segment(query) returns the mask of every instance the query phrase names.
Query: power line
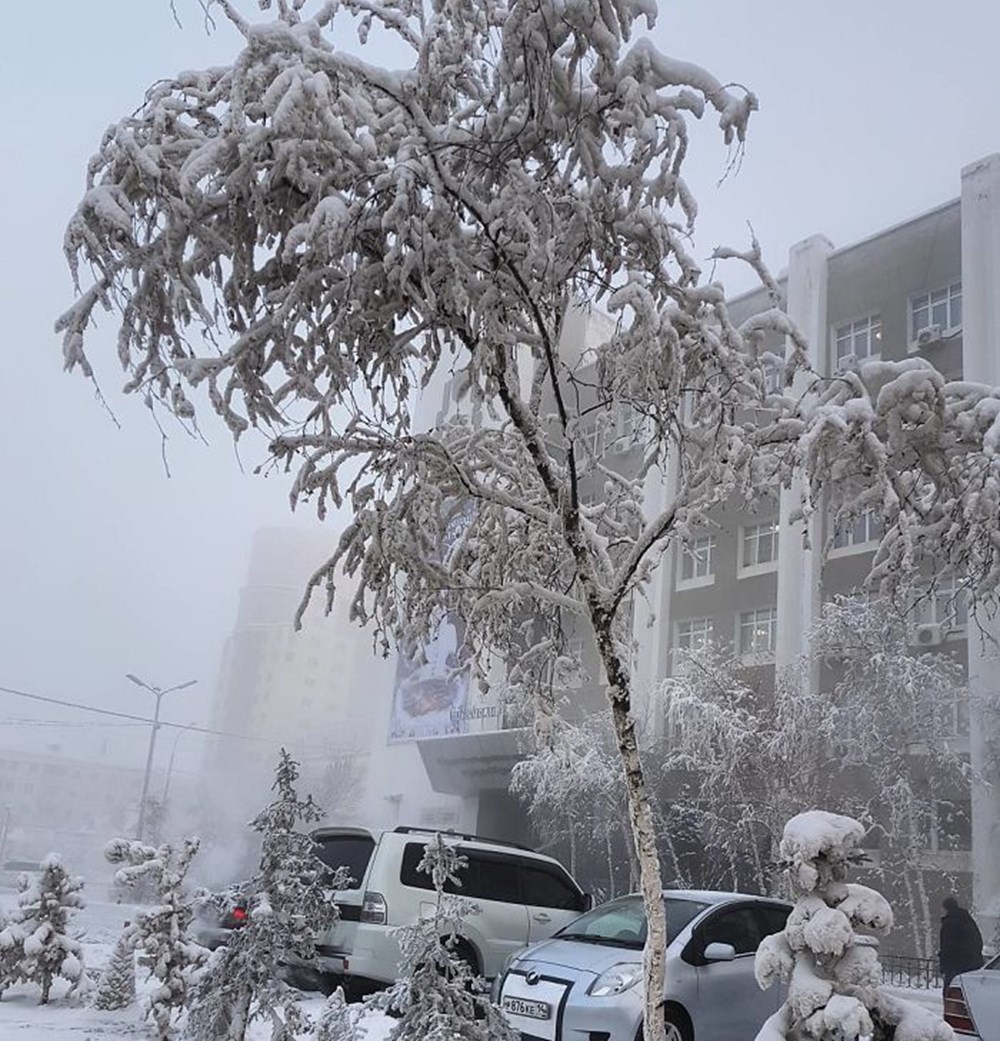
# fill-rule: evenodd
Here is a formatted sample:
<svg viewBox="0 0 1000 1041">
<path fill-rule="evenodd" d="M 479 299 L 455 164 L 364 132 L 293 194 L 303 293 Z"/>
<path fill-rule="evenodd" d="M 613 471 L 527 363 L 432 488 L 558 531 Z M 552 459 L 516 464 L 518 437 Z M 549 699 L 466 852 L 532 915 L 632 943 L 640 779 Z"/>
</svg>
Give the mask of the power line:
<svg viewBox="0 0 1000 1041">
<path fill-rule="evenodd" d="M 82 703 L 35 694 L 0 685 L 0 692 L 38 702 L 72 708 L 105 716 L 113 717 L 150 725 L 157 722 L 150 717 L 92 706 Z M 158 726 L 242 740 L 261 742 L 280 746 L 283 742 L 252 735 L 228 732 L 207 727 L 175 723 L 160 720 Z"/>
</svg>

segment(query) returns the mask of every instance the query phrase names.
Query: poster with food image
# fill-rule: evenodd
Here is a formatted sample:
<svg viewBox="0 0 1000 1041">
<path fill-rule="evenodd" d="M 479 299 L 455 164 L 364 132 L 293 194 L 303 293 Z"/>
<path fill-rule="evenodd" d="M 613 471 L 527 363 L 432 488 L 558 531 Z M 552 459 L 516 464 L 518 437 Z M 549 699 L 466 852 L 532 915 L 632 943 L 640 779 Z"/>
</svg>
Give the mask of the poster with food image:
<svg viewBox="0 0 1000 1041">
<path fill-rule="evenodd" d="M 401 656 L 398 662 L 388 740 L 394 743 L 465 732 L 467 717 L 466 707 L 470 680 L 468 668 L 459 668 L 459 632 L 454 620 L 447 617 L 441 624 L 435 637 L 425 649 L 424 662 Z"/>
</svg>

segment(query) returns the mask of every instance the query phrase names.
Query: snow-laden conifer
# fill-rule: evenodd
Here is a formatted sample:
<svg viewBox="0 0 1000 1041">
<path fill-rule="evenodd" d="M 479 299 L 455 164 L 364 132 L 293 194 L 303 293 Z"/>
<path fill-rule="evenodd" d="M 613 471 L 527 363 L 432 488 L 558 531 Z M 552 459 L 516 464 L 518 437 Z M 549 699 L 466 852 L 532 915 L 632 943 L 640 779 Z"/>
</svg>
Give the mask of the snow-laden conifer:
<svg viewBox="0 0 1000 1041">
<path fill-rule="evenodd" d="M 359 1025 L 367 1006 L 359 1003 L 351 1004 L 347 1002 L 342 988 L 338 986 L 326 1001 L 314 1025 L 314 1041 L 361 1041 L 361 1029 Z"/>
<path fill-rule="evenodd" d="M 399 1017 L 389 1036 L 389 1041 L 515 1041 L 518 1036 L 488 999 L 486 985 L 462 956 L 456 944 L 462 920 L 477 911 L 473 902 L 444 890 L 461 886 L 461 871 L 467 863 L 453 844 L 446 843 L 438 832 L 427 845 L 417 870 L 430 875 L 435 892 L 434 912 L 397 931 L 403 960 L 399 980 L 372 1005 L 389 1009 Z"/>
<path fill-rule="evenodd" d="M 7 988 L 19 981 L 19 968 L 21 963 L 24 934 L 19 924 L 4 910 L 0 908 L 0 998 Z M 25 886 L 28 878 L 24 875 Z"/>
<path fill-rule="evenodd" d="M 135 946 L 136 938 L 129 929 L 130 922 L 126 926 L 119 938 L 94 992 L 93 1007 L 100 1010 L 118 1010 L 128 1007 L 135 999 L 136 994 L 135 979 Z"/>
<path fill-rule="evenodd" d="M 883 896 L 871 888 L 846 881 L 850 868 L 864 860 L 861 843 L 865 833 L 863 826 L 851 817 L 811 810 L 791 818 L 785 827 L 779 850 L 795 902 L 784 931 L 765 938 L 756 953 L 756 979 L 765 989 L 780 980 L 788 982 L 787 998 L 777 1013 L 768 1019 L 757 1036 L 757 1041 L 836 1041 L 875 1037 L 900 1041 L 952 1041 L 952 1031 L 940 1017 L 912 1003 L 895 998 L 881 990 L 882 974 L 875 934 L 888 932 L 893 923 L 892 910 Z"/>
<path fill-rule="evenodd" d="M 282 1041 L 301 1019 L 293 993 L 283 978 L 288 971 L 314 968 L 315 936 L 329 928 L 337 915 L 331 892 L 346 882 L 346 871 L 331 872 L 316 856 L 316 847 L 308 833 L 308 826 L 322 817 L 311 796 L 298 796 L 299 766 L 283 748 L 276 769 L 273 800 L 250 824 L 262 836 L 259 872 L 240 889 L 248 914 L 245 926 L 232 930 L 225 944 L 214 951 L 200 980 L 192 1005 L 186 1033 L 194 1041 L 243 1041 L 249 1023 L 259 1018 L 270 1021 L 273 1041 Z"/>
<path fill-rule="evenodd" d="M 39 873 L 36 877 L 25 876 L 17 900 L 17 906 L 10 915 L 8 925 L 0 934 L 0 960 L 8 965 L 8 980 L 33 983 L 41 989 L 40 1004 L 47 1004 L 53 982 L 60 978 L 69 981 L 71 991 L 79 986 L 83 977 L 82 945 L 70 935 L 70 921 L 75 912 L 85 906 L 82 894 L 84 883 L 82 878 L 71 876 L 59 856 L 52 852 L 41 862 Z"/>
<path fill-rule="evenodd" d="M 116 880 L 125 885 L 147 884 L 153 888 L 156 903 L 138 913 L 125 931 L 120 943 L 129 943 L 138 953 L 139 964 L 146 969 L 154 984 L 143 997 L 144 1012 L 151 1021 L 157 1041 L 164 1041 L 171 1036 L 174 1024 L 184 1011 L 196 973 L 209 954 L 189 933 L 194 914 L 193 898 L 186 886 L 186 877 L 199 846 L 198 838 L 187 838 L 179 850 L 169 844 L 153 847 L 132 839 L 113 839 L 105 849 L 105 856 L 111 863 L 125 865 L 117 871 Z"/>
</svg>

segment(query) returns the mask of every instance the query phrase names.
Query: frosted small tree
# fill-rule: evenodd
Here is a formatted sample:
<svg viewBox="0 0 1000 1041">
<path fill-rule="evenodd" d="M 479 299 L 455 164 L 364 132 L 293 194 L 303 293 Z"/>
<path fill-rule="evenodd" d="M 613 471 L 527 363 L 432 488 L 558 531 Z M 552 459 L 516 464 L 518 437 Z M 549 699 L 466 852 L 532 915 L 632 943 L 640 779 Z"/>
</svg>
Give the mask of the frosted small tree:
<svg viewBox="0 0 1000 1041">
<path fill-rule="evenodd" d="M 119 937 L 111 956 L 101 976 L 94 994 L 93 1008 L 106 1011 L 123 1009 L 132 1004 L 136 997 L 135 976 L 135 938 L 129 929 L 130 923 L 126 923 L 126 928 Z"/>
<path fill-rule="evenodd" d="M 8 987 L 18 982 L 20 978 L 19 969 L 21 963 L 24 934 L 19 924 L 5 911 L 0 908 L 0 998 Z M 25 883 L 25 887 L 27 883 L 27 876 L 24 876 Z"/>
<path fill-rule="evenodd" d="M 179 850 L 167 843 L 155 848 L 131 839 L 114 839 L 107 846 L 104 854 L 111 863 L 125 865 L 117 871 L 117 880 L 124 885 L 147 884 L 153 887 L 158 903 L 138 913 L 120 941 L 139 952 L 139 961 L 157 983 L 143 998 L 144 1012 L 152 1022 L 156 1038 L 163 1041 L 171 1036 L 173 1025 L 186 1007 L 196 973 L 206 960 L 208 952 L 195 942 L 189 931 L 194 915 L 194 901 L 186 886 L 186 877 L 200 844 L 197 838 L 187 838 Z"/>
<path fill-rule="evenodd" d="M 300 797 L 297 791 L 299 766 L 283 748 L 275 771 L 274 799 L 250 824 L 262 839 L 258 874 L 243 887 L 248 913 L 247 924 L 232 932 L 226 944 L 213 952 L 193 999 L 187 1032 L 194 1041 L 242 1041 L 251 1022 L 259 1018 L 270 1020 L 273 1041 L 282 1041 L 300 1018 L 292 991 L 282 977 L 290 969 L 313 967 L 315 960 L 315 936 L 330 927 L 338 913 L 330 895 L 347 881 L 347 870 L 332 871 L 317 859 L 315 844 L 305 829 L 323 816 L 310 796 Z"/>
<path fill-rule="evenodd" d="M 71 876 L 58 855 L 50 854 L 41 863 L 38 877 L 29 879 L 18 895 L 16 908 L 10 916 L 8 940 L 10 952 L 17 951 L 19 957 L 12 971 L 12 978 L 37 985 L 41 988 L 40 1004 L 48 1003 L 53 982 L 61 977 L 69 982 L 71 991 L 79 986 L 83 977 L 82 948 L 69 933 L 70 920 L 75 912 L 85 906 L 82 894 L 84 883 L 82 878 Z M 0 932 L 0 949 L 5 946 L 4 934 Z"/>
<path fill-rule="evenodd" d="M 850 869 L 864 860 L 860 846 L 866 829 L 852 818 L 820 811 L 809 811 L 793 817 L 785 826 L 779 850 L 795 904 L 784 931 L 765 938 L 756 955 L 756 977 L 762 988 L 781 980 L 788 981 L 788 997 L 778 1012 L 768 1019 L 757 1036 L 757 1041 L 848 1041 L 875 1036 L 896 1041 L 952 1041 L 952 1030 L 936 1015 L 912 1003 L 896 999 L 881 990 L 882 973 L 874 933 L 885 933 L 893 924 L 892 910 L 883 896 L 871 888 L 846 881 Z"/>
<path fill-rule="evenodd" d="M 400 929 L 397 933 L 403 958 L 400 978 L 375 1004 L 392 1010 L 400 1017 L 389 1034 L 389 1041 L 515 1041 L 519 1036 L 488 1000 L 484 983 L 459 953 L 456 942 L 462 920 L 476 911 L 472 901 L 445 892 L 445 887 L 461 887 L 461 871 L 468 862 L 437 833 L 427 845 L 417 870 L 430 876 L 435 892 L 434 912 L 414 924 Z"/>
<path fill-rule="evenodd" d="M 899 608 L 885 601 L 839 596 L 826 604 L 811 636 L 812 653 L 836 675 L 828 697 L 842 722 L 835 745 L 844 770 L 861 767 L 873 794 L 873 818 L 883 837 L 881 871 L 900 886 L 905 894 L 914 952 L 929 959 L 936 947 L 936 909 L 927 893 L 921 861 L 927 842 L 928 824 L 938 818 L 938 804 L 946 802 L 950 793 L 969 790 L 969 765 L 956 750 L 961 706 L 968 699 L 961 665 L 947 653 L 914 653 L 910 639 L 910 620 L 905 610 L 920 594 L 912 588 L 901 590 Z"/>
</svg>

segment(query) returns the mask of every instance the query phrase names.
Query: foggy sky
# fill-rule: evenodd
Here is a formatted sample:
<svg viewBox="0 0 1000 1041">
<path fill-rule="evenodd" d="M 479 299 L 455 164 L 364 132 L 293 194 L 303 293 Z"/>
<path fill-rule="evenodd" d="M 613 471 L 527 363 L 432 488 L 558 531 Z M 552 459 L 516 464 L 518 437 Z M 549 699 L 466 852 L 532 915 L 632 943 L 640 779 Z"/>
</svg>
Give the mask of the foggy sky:
<svg viewBox="0 0 1000 1041">
<path fill-rule="evenodd" d="M 0 175 L 0 283 L 3 295 L 3 370 L 0 374 L 3 480 L 0 496 L 0 686 L 146 713 L 150 701 L 123 678 L 128 671 L 163 687 L 197 677 L 199 685 L 167 702 L 164 716 L 182 723 L 207 720 L 223 641 L 232 624 L 252 531 L 264 525 L 292 523 L 281 478 L 256 479 L 249 471 L 264 457 L 259 443 L 244 445 L 242 474 L 227 433 L 206 422 L 207 447 L 168 426 L 169 480 L 160 459 L 160 435 L 140 402 L 122 397 L 110 317 L 88 346 L 119 430 L 83 379 L 62 374 L 61 345 L 51 326 L 72 297 L 61 249 L 62 232 L 82 190 L 86 163 L 107 124 L 137 108 L 149 83 L 178 70 L 228 62 L 238 42 L 226 24 L 206 37 L 196 0 L 176 0 L 184 29 L 175 26 L 168 0 L 54 0 L 46 5 L 8 5 L 0 79 L 4 104 Z M 921 0 L 759 0 L 674 0 L 663 3 L 654 38 L 663 51 L 704 64 L 724 82 L 745 84 L 760 96 L 742 169 L 721 183 L 727 155 L 715 132 L 699 132 L 686 171 L 701 208 L 697 255 L 705 257 L 716 244 L 746 245 L 746 221 L 752 222 L 774 271 L 784 267 L 790 244 L 821 231 L 839 247 L 959 195 L 959 167 L 1000 148 L 994 49 L 1000 34 L 1000 5 L 983 0 L 947 5 Z M 88 716 L 0 695 L 0 748 L 44 740 L 89 756 L 102 738 L 114 745 L 117 759 L 139 765 L 147 732 L 141 728 L 25 726 L 18 719 L 88 721 Z M 185 734 L 189 764 L 198 740 Z M 244 12 L 254 18 L 257 4 L 245 0 Z"/>
</svg>

